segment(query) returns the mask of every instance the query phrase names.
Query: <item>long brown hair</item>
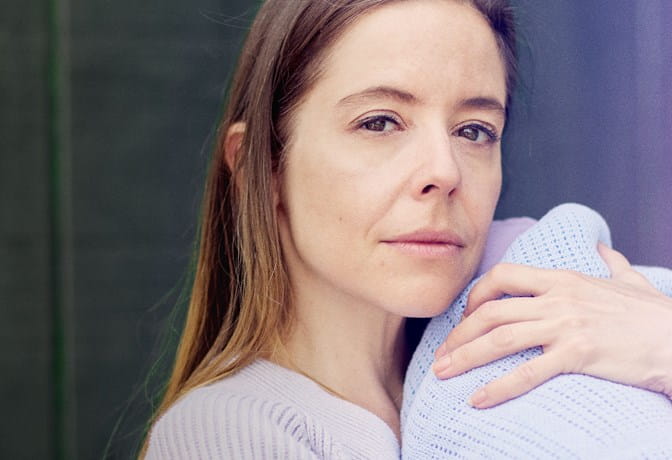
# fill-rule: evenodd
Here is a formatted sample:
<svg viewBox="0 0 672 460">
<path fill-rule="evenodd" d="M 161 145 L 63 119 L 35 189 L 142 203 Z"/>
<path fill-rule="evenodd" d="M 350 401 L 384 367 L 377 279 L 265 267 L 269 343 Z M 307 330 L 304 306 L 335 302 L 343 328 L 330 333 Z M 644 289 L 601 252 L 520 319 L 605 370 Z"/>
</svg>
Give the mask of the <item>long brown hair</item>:
<svg viewBox="0 0 672 460">
<path fill-rule="evenodd" d="M 251 28 L 237 66 L 230 90 L 227 109 L 218 131 L 218 138 L 206 186 L 198 258 L 187 318 L 171 377 L 154 420 L 186 392 L 229 375 L 261 356 L 273 356 L 275 347 L 282 342 L 292 324 L 289 282 L 282 256 L 273 201 L 272 178 L 282 167 L 283 147 L 288 139 L 288 121 L 292 112 L 318 77 L 324 53 L 349 24 L 365 13 L 381 5 L 403 0 L 268 0 L 261 8 Z M 511 95 L 516 75 L 516 51 L 513 14 L 506 0 L 465 0 L 487 19 L 495 35 L 507 72 L 507 91 Z M 246 127 L 234 166 L 231 170 L 226 161 L 226 139 L 231 125 L 242 122 Z"/>
</svg>

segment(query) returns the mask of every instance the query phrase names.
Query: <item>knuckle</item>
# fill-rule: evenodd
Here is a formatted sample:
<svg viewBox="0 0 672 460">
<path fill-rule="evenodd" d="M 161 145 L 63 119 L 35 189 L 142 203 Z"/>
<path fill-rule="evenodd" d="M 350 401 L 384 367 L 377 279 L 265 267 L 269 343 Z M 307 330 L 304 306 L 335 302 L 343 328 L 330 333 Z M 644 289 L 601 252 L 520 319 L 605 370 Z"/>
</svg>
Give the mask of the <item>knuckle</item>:
<svg viewBox="0 0 672 460">
<path fill-rule="evenodd" d="M 451 357 L 452 361 L 458 365 L 462 366 L 471 362 L 472 353 L 468 347 L 464 346 L 457 349 L 452 352 Z"/>
<path fill-rule="evenodd" d="M 565 321 L 562 325 L 566 327 L 571 326 L 583 325 L 581 324 L 577 324 L 571 321 L 571 317 L 576 317 L 576 315 L 583 314 L 586 310 L 583 305 L 583 302 L 577 293 L 570 289 L 568 289 L 563 293 L 553 296 L 548 299 L 548 306 L 561 315 L 566 317 Z"/>
<path fill-rule="evenodd" d="M 515 371 L 517 379 L 527 386 L 533 386 L 536 384 L 537 374 L 533 366 L 529 361 L 520 365 Z"/>
<path fill-rule="evenodd" d="M 514 339 L 513 328 L 509 325 L 505 325 L 497 328 L 492 331 L 491 336 L 491 340 L 494 345 L 501 347 L 506 347 L 511 345 L 514 343 Z"/>
<path fill-rule="evenodd" d="M 597 348 L 593 340 L 586 333 L 581 333 L 577 334 L 574 334 L 569 341 L 568 346 L 569 356 L 572 356 L 575 361 L 585 365 L 594 354 Z"/>
<path fill-rule="evenodd" d="M 557 296 L 549 297 L 548 302 L 548 306 L 553 309 L 555 310 L 559 310 L 561 308 L 565 308 L 570 304 L 570 300 L 568 297 L 559 295 Z"/>
<path fill-rule="evenodd" d="M 571 316 L 565 320 L 565 327 L 564 325 L 565 330 L 574 331 L 582 331 L 586 328 L 587 324 L 587 319 L 582 317 L 575 316 Z"/>
<path fill-rule="evenodd" d="M 485 323 L 489 323 L 496 322 L 498 318 L 498 310 L 493 302 L 487 302 L 483 304 L 478 308 L 474 311 L 473 315 L 481 322 Z"/>
</svg>

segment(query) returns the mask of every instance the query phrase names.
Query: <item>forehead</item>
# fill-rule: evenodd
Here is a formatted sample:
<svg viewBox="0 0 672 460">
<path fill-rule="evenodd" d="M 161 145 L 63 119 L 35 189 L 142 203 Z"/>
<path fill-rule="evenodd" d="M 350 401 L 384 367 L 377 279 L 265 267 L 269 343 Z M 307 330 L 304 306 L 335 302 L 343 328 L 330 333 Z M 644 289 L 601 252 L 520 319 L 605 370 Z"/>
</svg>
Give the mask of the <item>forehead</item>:
<svg viewBox="0 0 672 460">
<path fill-rule="evenodd" d="M 360 90 L 365 87 L 384 85 L 402 88 L 423 99 L 432 100 L 487 96 L 497 99 L 504 105 L 506 98 L 505 69 L 494 34 L 485 18 L 467 3 L 448 0 L 407 0 L 388 3 L 365 14 L 352 23 L 331 46 L 322 65 L 320 86 L 335 97 Z"/>
</svg>

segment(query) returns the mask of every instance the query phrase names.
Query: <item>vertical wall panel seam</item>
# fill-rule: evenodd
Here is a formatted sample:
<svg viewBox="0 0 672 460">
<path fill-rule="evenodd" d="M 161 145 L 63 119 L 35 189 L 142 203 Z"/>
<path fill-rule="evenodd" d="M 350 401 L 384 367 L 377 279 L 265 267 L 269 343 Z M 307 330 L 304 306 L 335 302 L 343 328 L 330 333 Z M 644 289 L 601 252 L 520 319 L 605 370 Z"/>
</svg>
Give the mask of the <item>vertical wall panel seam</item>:
<svg viewBox="0 0 672 460">
<path fill-rule="evenodd" d="M 47 76 L 49 117 L 48 126 L 49 183 L 47 200 L 49 209 L 50 301 L 51 319 L 52 435 L 53 459 L 76 459 L 75 389 L 74 385 L 73 306 L 72 195 L 72 166 L 70 134 L 70 75 L 69 4 L 67 0 L 46 0 L 48 12 Z"/>
<path fill-rule="evenodd" d="M 664 235 L 668 235 L 664 219 L 665 213 L 661 213 L 660 207 L 665 200 L 670 183 L 656 183 L 651 181 L 650 172 L 656 168 L 668 171 L 664 177 L 669 179 L 669 163 L 664 160 L 666 149 L 670 145 L 661 141 L 669 137 L 669 127 L 665 122 L 665 115 L 671 111 L 666 104 L 665 92 L 669 91 L 668 72 L 664 58 L 670 47 L 667 43 L 670 16 L 666 14 L 667 0 L 650 0 L 635 3 L 636 47 L 635 74 L 636 78 L 634 91 L 636 112 L 638 123 L 632 131 L 640 150 L 635 152 L 637 164 L 632 180 L 638 203 L 638 221 L 635 226 L 637 233 L 635 239 L 638 257 L 644 257 L 648 260 L 658 255 L 658 251 L 664 251 Z M 666 266 L 670 265 L 670 260 L 659 260 L 654 263 Z M 642 262 L 636 258 L 633 262 Z"/>
</svg>

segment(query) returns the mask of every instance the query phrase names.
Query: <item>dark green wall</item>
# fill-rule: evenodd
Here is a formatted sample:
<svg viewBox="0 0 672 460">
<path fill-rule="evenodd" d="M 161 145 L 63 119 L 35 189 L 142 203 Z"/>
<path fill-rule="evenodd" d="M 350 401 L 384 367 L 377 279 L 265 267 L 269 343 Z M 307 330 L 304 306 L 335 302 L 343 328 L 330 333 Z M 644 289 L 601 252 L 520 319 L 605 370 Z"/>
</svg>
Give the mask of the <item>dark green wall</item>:
<svg viewBox="0 0 672 460">
<path fill-rule="evenodd" d="M 50 168 L 47 153 L 49 145 L 47 67 L 47 28 L 48 14 L 46 5 L 22 9 L 17 1 L 15 5 L 0 4 L 0 55 L 2 63 L 0 82 L 0 224 L 0 338 L 1 396 L 5 412 L 0 419 L 0 458 L 48 458 L 52 423 L 50 348 L 50 294 L 48 192 Z"/>
<path fill-rule="evenodd" d="M 102 455 L 116 423 L 122 420 L 109 452 L 110 457 L 127 458 L 137 443 L 149 410 L 143 385 L 152 364 L 163 350 L 158 337 L 175 302 L 189 258 L 212 136 L 229 74 L 255 2 L 247 1 L 150 1 L 57 0 L 37 2 L 4 1 L 0 9 L 0 53 L 2 57 L 0 127 L 0 352 L 3 368 L 0 393 L 6 414 L 0 419 L 0 458 L 97 458 Z"/>
</svg>

